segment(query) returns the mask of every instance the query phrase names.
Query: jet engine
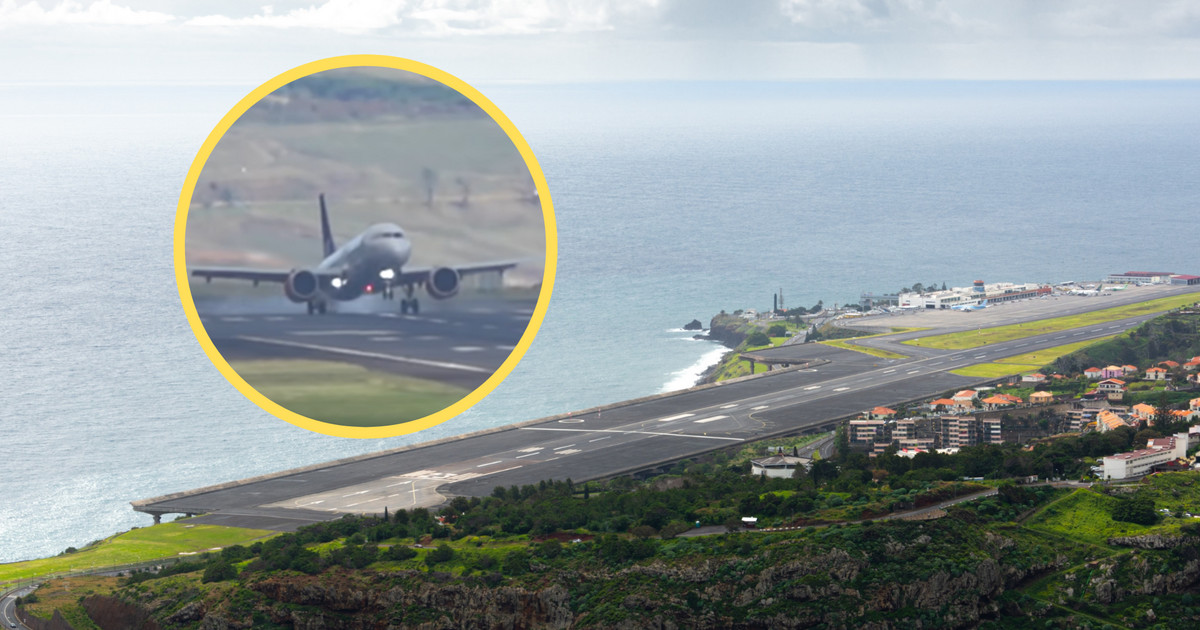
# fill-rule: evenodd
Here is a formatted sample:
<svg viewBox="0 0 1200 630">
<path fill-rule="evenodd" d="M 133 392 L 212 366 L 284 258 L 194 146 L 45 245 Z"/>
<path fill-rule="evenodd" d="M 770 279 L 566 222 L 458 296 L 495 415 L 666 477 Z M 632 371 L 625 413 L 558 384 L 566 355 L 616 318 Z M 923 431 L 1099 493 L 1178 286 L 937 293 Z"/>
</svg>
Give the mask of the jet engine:
<svg viewBox="0 0 1200 630">
<path fill-rule="evenodd" d="M 286 295 L 291 301 L 296 303 L 309 301 L 316 295 L 318 288 L 318 278 L 313 272 L 306 269 L 297 269 L 290 272 L 284 284 L 284 290 Z"/>
<path fill-rule="evenodd" d="M 460 282 L 460 275 L 455 269 L 444 267 L 439 267 L 432 271 L 426 284 L 426 288 L 431 297 L 440 300 L 450 298 L 458 293 Z"/>
</svg>

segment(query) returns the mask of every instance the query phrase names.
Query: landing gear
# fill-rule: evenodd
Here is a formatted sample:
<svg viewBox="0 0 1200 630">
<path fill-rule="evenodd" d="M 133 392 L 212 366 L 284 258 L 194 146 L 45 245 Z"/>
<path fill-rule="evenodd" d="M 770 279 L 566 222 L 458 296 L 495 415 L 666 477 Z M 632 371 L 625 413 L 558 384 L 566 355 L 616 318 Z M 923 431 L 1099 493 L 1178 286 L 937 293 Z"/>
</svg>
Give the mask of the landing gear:
<svg viewBox="0 0 1200 630">
<path fill-rule="evenodd" d="M 413 285 L 407 285 L 405 288 L 405 293 L 406 297 L 401 299 L 401 314 L 408 314 L 411 310 L 411 314 L 415 315 L 419 314 L 419 304 L 418 299 L 413 296 L 414 290 Z"/>
<path fill-rule="evenodd" d="M 307 313 L 312 316 L 314 313 L 323 315 L 326 314 L 327 308 L 326 303 L 322 301 L 311 300 L 307 302 Z"/>
</svg>

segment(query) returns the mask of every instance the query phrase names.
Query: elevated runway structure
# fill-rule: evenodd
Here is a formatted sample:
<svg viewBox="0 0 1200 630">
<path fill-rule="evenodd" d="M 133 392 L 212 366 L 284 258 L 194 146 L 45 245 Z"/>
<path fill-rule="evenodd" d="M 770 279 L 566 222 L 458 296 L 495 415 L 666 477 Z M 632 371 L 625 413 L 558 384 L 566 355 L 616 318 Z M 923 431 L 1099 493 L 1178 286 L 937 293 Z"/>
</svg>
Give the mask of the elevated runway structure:
<svg viewBox="0 0 1200 630">
<path fill-rule="evenodd" d="M 885 359 L 819 344 L 795 344 L 774 350 L 787 355 L 793 367 L 731 381 L 550 417 L 473 434 L 216 486 L 133 502 L 134 509 L 157 516 L 173 513 L 202 514 L 195 522 L 284 530 L 350 513 L 369 513 L 436 505 L 453 495 L 487 496 L 494 487 L 535 483 L 544 479 L 590 480 L 659 469 L 683 458 L 761 438 L 827 430 L 838 420 L 876 406 L 889 406 L 989 382 L 948 373 L 953 369 L 1117 333 L 1156 315 L 1141 316 L 964 350 L 912 352 L 903 359 Z M 1035 303 L 1036 319 L 1061 314 Z M 1114 305 L 1080 298 L 1095 309 Z M 1020 305 L 1004 305 L 1012 319 Z M 972 318 L 976 314 L 946 313 L 950 316 Z"/>
</svg>

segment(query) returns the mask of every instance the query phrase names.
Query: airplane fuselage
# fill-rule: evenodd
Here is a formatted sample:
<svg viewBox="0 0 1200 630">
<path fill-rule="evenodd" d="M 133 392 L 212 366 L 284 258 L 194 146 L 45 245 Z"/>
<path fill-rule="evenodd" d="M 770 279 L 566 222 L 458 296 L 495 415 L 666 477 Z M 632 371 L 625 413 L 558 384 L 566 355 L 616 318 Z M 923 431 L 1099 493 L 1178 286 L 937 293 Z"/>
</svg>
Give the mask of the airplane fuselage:
<svg viewBox="0 0 1200 630">
<path fill-rule="evenodd" d="M 320 292 L 329 298 L 342 301 L 355 299 L 366 293 L 389 290 L 393 279 L 399 277 L 402 267 L 409 261 L 411 254 L 411 245 L 400 226 L 392 223 L 380 223 L 371 226 L 326 257 L 317 268 L 317 272 L 327 272 L 337 275 L 321 282 Z"/>
</svg>

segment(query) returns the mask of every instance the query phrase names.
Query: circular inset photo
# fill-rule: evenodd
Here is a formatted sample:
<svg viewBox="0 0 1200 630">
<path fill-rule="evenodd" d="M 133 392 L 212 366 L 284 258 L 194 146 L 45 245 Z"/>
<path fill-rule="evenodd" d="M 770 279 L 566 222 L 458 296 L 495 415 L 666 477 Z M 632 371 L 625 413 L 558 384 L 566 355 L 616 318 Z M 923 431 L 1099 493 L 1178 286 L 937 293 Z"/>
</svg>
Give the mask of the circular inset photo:
<svg viewBox="0 0 1200 630">
<path fill-rule="evenodd" d="M 544 176 L 527 144 L 509 120 L 484 95 L 452 76 L 418 62 L 385 56 L 357 55 L 320 60 L 286 72 L 254 90 L 228 113 L 204 143 L 187 176 L 177 213 L 174 244 L 177 281 L 186 315 L 208 357 L 235 387 L 270 413 L 309 430 L 346 437 L 386 437 L 425 429 L 455 416 L 482 399 L 506 377 L 530 345 L 545 314 L 554 278 L 557 233 Z"/>
</svg>

